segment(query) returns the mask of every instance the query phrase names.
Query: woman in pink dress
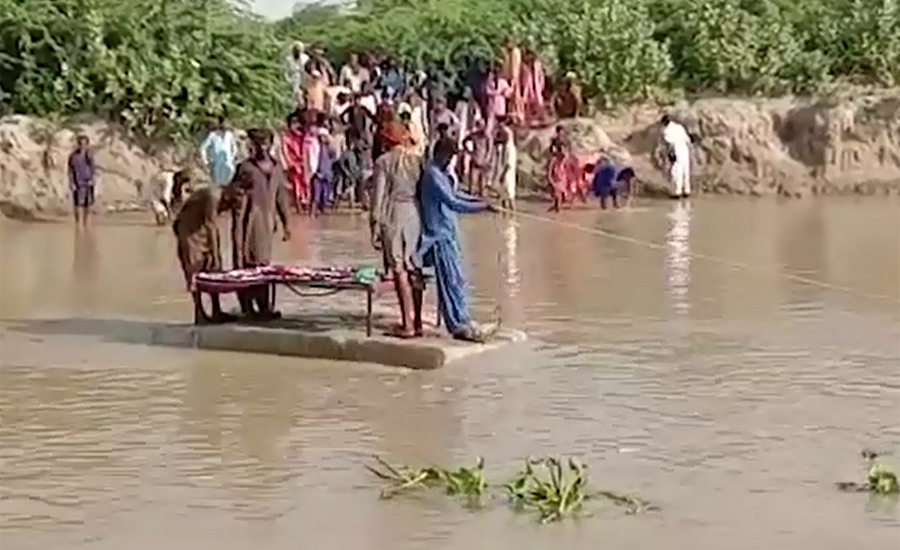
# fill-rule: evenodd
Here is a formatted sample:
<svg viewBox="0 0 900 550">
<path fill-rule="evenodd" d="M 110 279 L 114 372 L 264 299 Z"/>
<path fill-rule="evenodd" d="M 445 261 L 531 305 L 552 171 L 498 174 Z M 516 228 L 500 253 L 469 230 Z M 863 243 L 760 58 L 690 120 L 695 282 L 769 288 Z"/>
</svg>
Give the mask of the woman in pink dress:
<svg viewBox="0 0 900 550">
<path fill-rule="evenodd" d="M 540 122 L 544 120 L 545 109 L 544 104 L 545 76 L 543 67 L 541 62 L 533 51 L 527 50 L 524 57 L 521 74 L 522 82 L 521 91 L 526 125 L 532 126 L 535 121 Z"/>
<path fill-rule="evenodd" d="M 578 183 L 575 179 L 573 157 L 571 151 L 571 144 L 563 127 L 558 126 L 554 137 L 551 141 L 549 152 L 549 161 L 547 171 L 547 178 L 553 204 L 549 210 L 559 212 L 562 205 L 566 203 L 577 190 Z"/>
<path fill-rule="evenodd" d="M 510 39 L 504 51 L 504 59 L 503 74 L 511 86 L 512 91 L 508 106 L 510 118 L 514 125 L 521 125 L 524 119 L 524 107 L 522 95 L 522 50 L 514 39 Z"/>
</svg>

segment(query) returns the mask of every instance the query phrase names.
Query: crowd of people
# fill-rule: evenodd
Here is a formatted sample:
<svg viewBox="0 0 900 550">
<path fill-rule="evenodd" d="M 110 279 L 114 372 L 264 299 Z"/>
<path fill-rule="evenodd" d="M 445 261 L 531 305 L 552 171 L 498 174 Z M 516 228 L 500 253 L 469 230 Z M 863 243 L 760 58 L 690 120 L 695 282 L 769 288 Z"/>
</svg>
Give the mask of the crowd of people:
<svg viewBox="0 0 900 550">
<path fill-rule="evenodd" d="M 453 89 L 446 74 L 405 67 L 393 57 L 372 53 L 351 55 L 337 72 L 319 48 L 308 50 L 299 42 L 293 45 L 285 61 L 285 75 L 294 109 L 287 115 L 283 129 L 276 134 L 272 154 L 285 171 L 292 210 L 316 216 L 342 205 L 369 207 L 375 161 L 385 150 L 385 135 L 393 125 L 401 125 L 424 163 L 431 155 L 438 140 L 449 136 L 457 141 L 459 152 L 451 167 L 454 189 L 464 189 L 474 197 L 496 196 L 507 211 L 515 208 L 518 154 L 514 130 L 524 127 L 545 126 L 551 120 L 582 115 L 583 103 L 576 75 L 568 72 L 551 87 L 538 55 L 509 40 L 501 59 L 492 64 L 473 62 L 463 68 Z M 574 152 L 565 127 L 559 126 L 549 149 L 545 183 L 554 211 L 579 198 L 584 202 L 591 193 L 600 197 L 603 208 L 613 194 L 630 196 L 634 170 L 605 157 L 595 158 Z M 230 183 L 241 155 L 238 137 L 221 116 L 212 125 L 200 148 L 202 163 L 214 188 Z M 93 173 L 86 143 L 73 154 L 70 172 L 78 222 L 82 224 L 93 201 Z M 172 214 L 173 189 L 185 187 L 190 177 L 186 170 L 161 173 L 150 186 L 154 211 L 161 224 Z M 689 192 L 689 162 L 672 160 L 673 182 L 677 196 Z M 681 143 L 679 133 L 670 129 L 664 135 Z M 617 171 L 611 183 L 603 183 L 612 169 Z M 676 148 L 680 159 L 686 158 L 683 145 Z"/>
<path fill-rule="evenodd" d="M 454 338 L 480 342 L 486 336 L 469 316 L 455 215 L 485 211 L 515 211 L 517 156 L 514 128 L 544 125 L 549 121 L 545 73 L 537 56 L 510 41 L 499 64 L 469 67 L 461 90 L 449 90 L 440 75 L 406 69 L 392 57 L 352 55 L 337 73 L 320 50 L 294 45 L 286 61 L 286 75 L 294 105 L 280 133 L 258 128 L 247 131 L 248 150 L 241 152 L 241 140 L 220 115 L 199 147 L 210 184 L 191 193 L 191 174 L 186 169 L 160 174 L 150 185 L 157 223 L 173 219 L 179 257 L 189 289 L 196 272 L 223 270 L 216 216 L 231 211 L 232 269 L 263 267 L 271 261 L 276 225 L 282 226 L 284 238 L 289 239 L 291 214 L 319 215 L 335 208 L 343 201 L 368 209 L 372 246 L 382 253 L 385 271 L 395 284 L 401 321 L 390 333 L 403 339 L 422 336 L 423 267 L 433 267 L 440 299 L 440 315 Z M 554 211 L 573 199 L 595 194 L 605 209 L 610 198 L 616 208 L 622 195 L 633 196 L 634 169 L 605 158 L 577 158 L 564 125 L 559 125 L 550 146 L 546 177 Z M 95 167 L 86 138 L 81 137 L 68 162 L 77 220 L 83 226 L 93 198 Z M 692 138 L 681 125 L 665 116 L 661 122 L 677 196 L 689 195 L 689 146 Z M 574 74 L 566 74 L 550 103 L 559 118 L 579 116 L 582 102 Z M 238 296 L 242 314 L 262 320 L 279 317 L 265 288 L 243 291 Z M 232 320 L 213 295 L 212 314 L 206 314 L 199 294 L 193 291 L 196 322 L 224 322 Z"/>
<path fill-rule="evenodd" d="M 455 189 L 464 188 L 473 196 L 498 196 L 506 208 L 514 209 L 516 189 L 516 154 L 513 127 L 543 124 L 547 119 L 545 101 L 546 92 L 544 71 L 538 57 L 510 43 L 502 63 L 496 66 L 474 63 L 464 71 L 461 89 L 449 89 L 447 76 L 405 67 L 393 57 L 376 54 L 352 54 L 340 71 L 335 71 L 320 49 L 307 50 L 302 43 L 295 43 L 286 59 L 286 78 L 296 110 L 290 115 L 282 141 L 284 167 L 290 172 L 290 184 L 295 210 L 316 214 L 345 199 L 351 204 L 361 201 L 365 205 L 375 161 L 385 150 L 385 134 L 394 123 L 402 125 L 422 159 L 429 159 L 439 139 L 450 137 L 456 140 L 460 151 L 451 168 Z M 581 95 L 573 102 L 569 96 L 578 91 L 574 84 L 565 88 L 560 104 L 568 107 L 570 116 L 576 116 Z"/>
</svg>

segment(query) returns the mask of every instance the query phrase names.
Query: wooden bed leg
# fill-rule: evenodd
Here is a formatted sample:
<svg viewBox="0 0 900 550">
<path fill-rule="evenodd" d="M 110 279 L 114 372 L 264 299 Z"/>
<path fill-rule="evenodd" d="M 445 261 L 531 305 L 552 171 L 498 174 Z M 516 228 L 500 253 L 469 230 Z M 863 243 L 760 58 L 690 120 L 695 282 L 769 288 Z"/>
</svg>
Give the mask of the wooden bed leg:
<svg viewBox="0 0 900 550">
<path fill-rule="evenodd" d="M 276 283 L 270 283 L 270 311 L 276 311 L 275 307 L 276 305 Z"/>
<path fill-rule="evenodd" d="M 367 303 L 366 326 L 366 336 L 371 338 L 372 332 L 372 327 L 373 291 L 371 285 L 367 290 Z"/>
</svg>

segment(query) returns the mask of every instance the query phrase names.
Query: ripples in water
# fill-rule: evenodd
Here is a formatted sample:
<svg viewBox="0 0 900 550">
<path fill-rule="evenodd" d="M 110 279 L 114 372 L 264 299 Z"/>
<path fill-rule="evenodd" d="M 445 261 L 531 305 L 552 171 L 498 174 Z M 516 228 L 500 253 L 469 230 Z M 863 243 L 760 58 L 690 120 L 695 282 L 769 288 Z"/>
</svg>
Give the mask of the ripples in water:
<svg viewBox="0 0 900 550">
<path fill-rule="evenodd" d="M 900 316 L 896 307 L 777 277 L 726 268 L 691 255 L 712 255 L 772 272 L 785 271 L 900 297 L 896 205 L 877 203 L 736 203 L 712 201 L 686 207 L 664 204 L 634 213 L 565 213 L 565 219 L 663 245 L 656 251 L 538 222 L 480 218 L 466 219 L 466 253 L 477 315 L 488 318 L 499 307 L 505 323 L 525 328 L 534 340 L 530 345 L 437 372 L 402 372 L 361 365 L 325 364 L 281 358 L 188 351 L 147 345 L 154 324 L 187 315 L 169 233 L 135 225 L 102 225 L 73 248 L 68 226 L 5 224 L 0 235 L 0 349 L 0 522 L 4 548 L 149 548 L 156 545 L 295 548 L 299 539 L 321 547 L 414 549 L 502 547 L 547 548 L 637 547 L 702 548 L 726 539 L 730 548 L 896 548 L 897 507 L 834 492 L 832 482 L 860 476 L 859 449 L 868 446 L 899 452 Z M 472 515 L 437 497 L 379 503 L 375 484 L 361 467 L 373 452 L 405 462 L 466 462 L 485 454 L 491 472 L 504 477 L 531 454 L 576 454 L 589 464 L 595 483 L 648 497 L 664 506 L 658 515 L 623 518 L 607 512 L 583 522 L 540 528 L 499 508 Z M 296 220 L 295 241 L 278 251 L 284 260 L 327 261 L 376 257 L 367 248 L 363 220 L 343 216 L 332 219 Z M 134 277 L 121 277 L 122 266 L 134 266 Z"/>
</svg>

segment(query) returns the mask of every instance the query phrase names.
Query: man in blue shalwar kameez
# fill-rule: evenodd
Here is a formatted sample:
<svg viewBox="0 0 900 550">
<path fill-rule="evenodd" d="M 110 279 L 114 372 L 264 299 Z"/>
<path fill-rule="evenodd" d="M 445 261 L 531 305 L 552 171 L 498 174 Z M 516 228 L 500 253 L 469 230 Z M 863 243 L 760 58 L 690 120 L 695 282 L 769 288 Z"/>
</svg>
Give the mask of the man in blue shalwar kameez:
<svg viewBox="0 0 900 550">
<path fill-rule="evenodd" d="M 453 190 L 453 184 L 448 168 L 458 150 L 457 142 L 451 138 L 443 138 L 436 144 L 433 158 L 424 171 L 419 190 L 420 212 L 422 227 L 420 242 L 416 254 L 419 265 L 434 268 L 440 302 L 440 313 L 452 337 L 457 339 L 476 342 L 483 341 L 484 336 L 472 321 L 468 309 L 465 278 L 462 271 L 457 223 L 457 213 L 474 213 L 495 209 L 484 201 Z"/>
</svg>

